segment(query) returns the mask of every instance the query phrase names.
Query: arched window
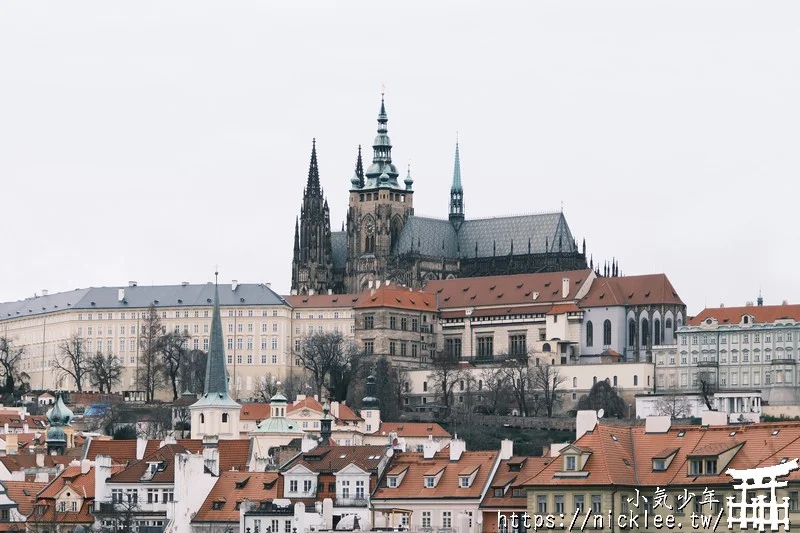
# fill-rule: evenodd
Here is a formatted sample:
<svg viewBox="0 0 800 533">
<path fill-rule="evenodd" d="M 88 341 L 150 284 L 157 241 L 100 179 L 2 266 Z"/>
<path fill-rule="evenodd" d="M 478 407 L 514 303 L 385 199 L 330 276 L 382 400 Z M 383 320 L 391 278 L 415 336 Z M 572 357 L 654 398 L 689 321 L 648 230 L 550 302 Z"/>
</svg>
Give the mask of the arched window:
<svg viewBox="0 0 800 533">
<path fill-rule="evenodd" d="M 368 254 L 374 254 L 375 252 L 375 236 L 373 235 L 369 235 L 366 237 L 365 244 L 365 253 Z"/>
<path fill-rule="evenodd" d="M 610 346 L 612 341 L 611 326 L 611 320 L 605 319 L 603 326 L 603 342 L 604 346 Z"/>
<path fill-rule="evenodd" d="M 593 345 L 593 325 L 591 321 L 588 321 L 586 325 L 586 343 L 587 347 L 592 347 Z"/>
<path fill-rule="evenodd" d="M 200 416 L 200 423 L 203 424 L 205 420 L 204 420 L 205 418 L 203 413 L 201 413 Z"/>
<path fill-rule="evenodd" d="M 551 351 L 551 347 L 549 343 L 545 343 L 542 348 L 542 351 L 545 352 L 549 352 Z"/>
<path fill-rule="evenodd" d="M 594 386 L 597 382 L 597 377 L 595 376 L 593 376 L 593 384 Z"/>
<path fill-rule="evenodd" d="M 636 324 L 635 319 L 631 318 L 628 323 L 628 336 L 629 340 L 628 345 L 632 347 L 636 345 Z"/>
<path fill-rule="evenodd" d="M 666 320 L 665 325 L 666 329 L 672 329 L 673 325 L 672 324 L 672 319 L 668 317 Z"/>
<path fill-rule="evenodd" d="M 660 345 L 661 343 L 661 323 L 659 319 L 655 319 L 654 322 L 654 345 Z"/>
<path fill-rule="evenodd" d="M 613 376 L 613 385 L 614 387 L 618 386 L 618 378 L 615 374 L 615 376 Z"/>
<path fill-rule="evenodd" d="M 223 423 L 227 423 L 228 421 L 228 415 L 227 413 L 223 413 L 222 416 L 222 421 Z"/>
<path fill-rule="evenodd" d="M 633 384 L 634 386 L 638 386 L 638 375 L 634 375 L 633 378 Z"/>
<path fill-rule="evenodd" d="M 641 346 L 645 346 L 649 345 L 649 324 L 648 319 L 644 318 L 641 323 L 641 331 L 640 335 L 641 341 Z"/>
<path fill-rule="evenodd" d="M 573 388 L 576 388 L 577 386 L 577 377 L 573 377 Z"/>
</svg>

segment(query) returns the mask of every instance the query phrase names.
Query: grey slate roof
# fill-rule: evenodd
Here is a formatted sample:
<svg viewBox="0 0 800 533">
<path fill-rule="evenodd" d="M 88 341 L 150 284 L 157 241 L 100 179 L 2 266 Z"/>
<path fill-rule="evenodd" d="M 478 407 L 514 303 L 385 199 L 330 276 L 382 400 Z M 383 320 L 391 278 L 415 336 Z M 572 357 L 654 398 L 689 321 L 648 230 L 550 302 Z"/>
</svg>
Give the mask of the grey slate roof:
<svg viewBox="0 0 800 533">
<path fill-rule="evenodd" d="M 332 232 L 331 235 L 332 259 L 334 268 L 345 268 L 347 257 L 347 233 L 343 230 L 338 232 Z"/>
<path fill-rule="evenodd" d="M 401 233 L 396 252 L 400 254 L 412 251 L 428 256 L 465 259 L 475 257 L 475 246 L 478 245 L 477 257 L 491 257 L 495 252 L 498 256 L 510 254 L 512 241 L 515 255 L 527 254 L 528 250 L 528 240 L 530 239 L 531 253 L 545 253 L 547 244 L 547 251 L 554 252 L 559 251 L 558 244 L 561 237 L 561 251 L 567 253 L 577 252 L 572 235 L 562 212 L 468 220 L 464 221 L 457 232 L 449 220 L 436 219 L 414 216 L 410 217 Z"/>
<path fill-rule="evenodd" d="M 73 309 L 89 310 L 96 309 L 109 309 L 124 310 L 128 308 L 145 308 L 155 302 L 156 307 L 208 307 L 213 303 L 214 287 L 213 283 L 180 285 L 100 287 L 96 288 L 80 289 L 12 302 L 0 303 L 0 321 L 22 317 Z M 261 306 L 285 306 L 289 305 L 282 297 L 264 284 L 239 284 L 234 291 L 231 284 L 220 285 L 220 306 L 240 306 L 244 305 Z M 119 290 L 124 290 L 123 301 L 119 300 Z"/>
</svg>

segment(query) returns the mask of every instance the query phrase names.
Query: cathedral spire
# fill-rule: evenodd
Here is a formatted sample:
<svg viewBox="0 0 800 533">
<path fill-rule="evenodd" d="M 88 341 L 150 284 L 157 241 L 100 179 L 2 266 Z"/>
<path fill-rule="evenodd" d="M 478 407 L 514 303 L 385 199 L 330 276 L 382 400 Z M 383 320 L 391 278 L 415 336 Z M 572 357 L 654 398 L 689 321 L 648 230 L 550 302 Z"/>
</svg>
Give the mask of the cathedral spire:
<svg viewBox="0 0 800 533">
<path fill-rule="evenodd" d="M 321 195 L 321 191 L 316 149 L 316 143 L 315 139 L 312 139 L 312 150 L 309 168 L 307 184 L 306 188 L 309 195 Z"/>
<path fill-rule="evenodd" d="M 391 141 L 388 135 L 388 117 L 385 106 L 384 96 L 382 93 L 380 110 L 377 119 L 378 125 L 377 134 L 373 143 L 373 162 L 366 171 L 365 175 L 370 181 L 367 185 L 374 187 L 382 186 L 387 187 L 399 187 L 397 180 L 399 174 L 396 167 L 392 163 L 392 157 L 391 152 L 392 148 Z"/>
<path fill-rule="evenodd" d="M 464 219 L 463 190 L 461 179 L 461 172 L 460 159 L 459 144 L 457 139 L 455 151 L 453 179 L 450 192 L 449 218 L 457 231 Z"/>
<path fill-rule="evenodd" d="M 299 226 L 299 219 L 300 218 L 296 217 L 296 221 L 294 241 L 294 247 L 293 254 L 294 260 L 296 263 L 299 259 L 300 251 Z"/>
<path fill-rule="evenodd" d="M 358 153 L 353 175 L 351 179 L 352 189 L 360 189 L 364 187 L 364 174 L 362 157 L 361 148 L 361 144 L 358 147 Z"/>
</svg>

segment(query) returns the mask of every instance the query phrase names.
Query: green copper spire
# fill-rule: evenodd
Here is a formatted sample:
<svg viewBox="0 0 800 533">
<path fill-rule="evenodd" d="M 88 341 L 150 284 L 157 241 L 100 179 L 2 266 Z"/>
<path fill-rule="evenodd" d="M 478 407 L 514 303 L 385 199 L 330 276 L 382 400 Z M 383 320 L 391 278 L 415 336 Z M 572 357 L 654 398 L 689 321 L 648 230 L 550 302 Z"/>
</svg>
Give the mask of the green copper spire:
<svg viewBox="0 0 800 533">
<path fill-rule="evenodd" d="M 456 145 L 453 178 L 450 195 L 449 218 L 456 228 L 458 230 L 464 218 L 463 191 L 461 177 L 460 159 L 459 144 L 457 139 Z"/>
<path fill-rule="evenodd" d="M 397 179 L 399 175 L 397 168 L 392 163 L 392 159 L 391 152 L 392 148 L 391 141 L 388 135 L 388 116 L 386 112 L 385 104 L 383 94 L 381 100 L 381 105 L 377 120 L 378 124 L 377 134 L 373 144 L 373 162 L 369 167 L 365 173 L 365 187 L 370 188 L 381 186 L 395 188 L 400 188 Z"/>
<path fill-rule="evenodd" d="M 218 285 L 215 281 L 215 291 L 209 352 L 208 351 L 204 390 L 204 394 L 192 407 L 197 407 L 210 404 L 235 406 L 239 405 L 228 394 L 227 374 L 223 341 L 223 333 L 220 310 Z"/>
</svg>

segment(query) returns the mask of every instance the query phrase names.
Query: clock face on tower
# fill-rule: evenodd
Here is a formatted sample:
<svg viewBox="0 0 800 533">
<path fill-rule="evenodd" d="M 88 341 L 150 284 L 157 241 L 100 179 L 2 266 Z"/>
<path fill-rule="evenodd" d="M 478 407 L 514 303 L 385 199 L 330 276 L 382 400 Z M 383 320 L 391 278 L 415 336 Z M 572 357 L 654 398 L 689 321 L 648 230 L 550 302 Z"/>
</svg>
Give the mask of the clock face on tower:
<svg viewBox="0 0 800 533">
<path fill-rule="evenodd" d="M 371 236 L 374 235 L 375 229 L 375 225 L 374 223 L 371 219 L 366 222 L 366 226 L 365 227 L 367 235 Z"/>
</svg>

